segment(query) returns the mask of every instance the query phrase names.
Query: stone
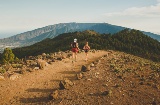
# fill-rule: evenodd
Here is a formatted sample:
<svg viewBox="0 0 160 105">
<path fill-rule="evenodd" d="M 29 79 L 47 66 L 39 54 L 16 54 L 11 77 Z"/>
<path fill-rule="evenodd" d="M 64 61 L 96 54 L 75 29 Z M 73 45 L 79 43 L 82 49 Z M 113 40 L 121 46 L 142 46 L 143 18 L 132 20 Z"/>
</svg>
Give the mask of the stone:
<svg viewBox="0 0 160 105">
<path fill-rule="evenodd" d="M 32 66 L 37 66 L 37 62 L 33 61 L 31 61 L 30 64 Z"/>
<path fill-rule="evenodd" d="M 0 81 L 3 80 L 5 80 L 4 76 L 0 76 Z"/>
<path fill-rule="evenodd" d="M 16 73 L 14 74 L 9 77 L 11 79 L 9 80 L 14 80 L 20 77 L 20 75 Z"/>
<path fill-rule="evenodd" d="M 56 59 L 62 61 L 62 57 L 59 57 Z"/>
<path fill-rule="evenodd" d="M 40 68 L 41 69 L 45 69 L 43 68 L 49 64 L 45 61 L 41 59 L 38 59 L 37 61 Z"/>
<path fill-rule="evenodd" d="M 86 72 L 87 71 L 87 67 L 83 65 L 82 64 L 81 70 L 82 72 Z"/>
<path fill-rule="evenodd" d="M 39 70 L 41 68 L 37 67 L 34 67 L 34 70 Z"/>
<path fill-rule="evenodd" d="M 91 70 L 90 67 L 90 65 L 87 66 L 83 65 L 82 64 L 81 70 L 82 72 L 86 72 Z"/>
<path fill-rule="evenodd" d="M 53 100 L 57 100 L 58 98 L 58 90 L 53 91 L 50 95 L 50 99 Z"/>
<path fill-rule="evenodd" d="M 26 70 L 25 69 L 21 69 L 20 72 L 20 74 L 25 74 L 26 72 Z"/>
<path fill-rule="evenodd" d="M 90 66 L 93 67 L 95 66 L 94 63 L 91 63 Z"/>
<path fill-rule="evenodd" d="M 104 95 L 111 96 L 112 95 L 112 91 L 110 90 L 106 91 L 105 91 L 101 94 Z"/>
<path fill-rule="evenodd" d="M 77 79 L 79 80 L 83 78 L 83 74 L 82 73 L 78 73 L 80 74 L 77 74 Z"/>
<path fill-rule="evenodd" d="M 91 81 L 91 79 L 87 79 L 87 81 Z"/>
<path fill-rule="evenodd" d="M 73 82 L 72 82 L 68 79 L 66 77 L 66 79 L 62 81 L 60 81 L 59 85 L 61 90 L 62 89 L 69 89 L 69 87 L 74 85 Z"/>
</svg>

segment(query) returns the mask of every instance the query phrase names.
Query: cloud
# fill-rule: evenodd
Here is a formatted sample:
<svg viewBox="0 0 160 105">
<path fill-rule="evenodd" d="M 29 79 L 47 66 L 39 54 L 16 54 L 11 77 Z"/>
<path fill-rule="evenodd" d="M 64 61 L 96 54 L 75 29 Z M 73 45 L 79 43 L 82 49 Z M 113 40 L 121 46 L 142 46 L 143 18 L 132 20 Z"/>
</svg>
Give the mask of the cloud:
<svg viewBox="0 0 160 105">
<path fill-rule="evenodd" d="M 115 16 L 127 16 L 142 17 L 160 17 L 160 0 L 157 0 L 158 4 L 157 2 L 157 5 L 153 5 L 146 7 L 132 7 L 125 10 L 121 12 L 107 13 L 104 15 L 108 17 Z"/>
</svg>

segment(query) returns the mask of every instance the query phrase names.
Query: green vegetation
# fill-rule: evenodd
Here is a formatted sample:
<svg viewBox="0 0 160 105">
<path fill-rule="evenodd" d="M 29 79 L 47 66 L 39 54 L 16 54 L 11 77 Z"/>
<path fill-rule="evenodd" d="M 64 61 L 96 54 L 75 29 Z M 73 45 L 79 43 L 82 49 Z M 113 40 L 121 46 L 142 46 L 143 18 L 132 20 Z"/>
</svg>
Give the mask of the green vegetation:
<svg viewBox="0 0 160 105">
<path fill-rule="evenodd" d="M 18 61 L 18 58 L 16 57 L 15 56 L 10 48 L 5 48 L 4 51 L 0 56 L 0 62 L 4 64 L 9 63 L 11 63 L 15 61 Z"/>
<path fill-rule="evenodd" d="M 74 38 L 76 38 L 78 39 L 79 47 L 82 49 L 85 43 L 85 41 L 88 41 L 90 46 L 92 49 L 107 50 L 116 50 L 121 51 L 138 56 L 155 61 L 160 61 L 160 43 L 156 40 L 153 39 L 148 36 L 137 30 L 133 30 L 125 29 L 113 35 L 109 34 L 100 34 L 93 31 L 85 30 L 87 31 L 79 32 L 65 33 L 58 36 L 52 39 L 46 39 L 33 45 L 26 47 L 19 48 L 13 49 L 13 53 L 18 57 L 21 58 L 25 58 L 23 57 L 32 55 L 33 56 L 44 53 L 50 53 L 58 51 L 62 51 L 71 50 L 71 49 L 70 45 Z"/>
<path fill-rule="evenodd" d="M 4 68 L 0 67 L 0 73 L 2 73 L 2 74 L 6 72 L 6 70 Z"/>
</svg>

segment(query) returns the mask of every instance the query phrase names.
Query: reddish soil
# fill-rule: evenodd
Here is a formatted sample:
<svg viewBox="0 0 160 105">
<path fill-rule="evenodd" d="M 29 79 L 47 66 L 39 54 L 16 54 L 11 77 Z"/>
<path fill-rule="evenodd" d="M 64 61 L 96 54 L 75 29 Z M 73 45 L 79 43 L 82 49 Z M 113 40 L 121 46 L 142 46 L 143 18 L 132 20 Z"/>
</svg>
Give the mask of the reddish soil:
<svg viewBox="0 0 160 105">
<path fill-rule="evenodd" d="M 89 52 L 89 59 L 86 63 L 84 53 L 79 53 L 77 62 L 72 62 L 72 59 L 67 58 L 61 61 L 54 62 L 52 65 L 48 65 L 44 70 L 39 70 L 21 75 L 21 77 L 13 81 L 7 79 L 3 81 L 0 81 L 0 104 L 3 105 L 48 105 L 160 105 L 160 64 L 156 63 L 137 57 L 122 52 L 118 52 L 112 51 L 113 52 L 104 51 L 100 51 L 95 53 Z M 67 78 L 75 84 L 68 89 L 59 90 L 59 82 L 65 78 Z M 81 68 L 83 64 L 84 65 L 89 65 L 93 63 L 91 70 L 86 72 L 81 72 Z M 57 99 L 50 99 L 50 95 L 54 90 L 58 90 L 58 95 Z M 82 79 L 78 80 L 76 76 L 80 71 L 84 77 Z"/>
</svg>

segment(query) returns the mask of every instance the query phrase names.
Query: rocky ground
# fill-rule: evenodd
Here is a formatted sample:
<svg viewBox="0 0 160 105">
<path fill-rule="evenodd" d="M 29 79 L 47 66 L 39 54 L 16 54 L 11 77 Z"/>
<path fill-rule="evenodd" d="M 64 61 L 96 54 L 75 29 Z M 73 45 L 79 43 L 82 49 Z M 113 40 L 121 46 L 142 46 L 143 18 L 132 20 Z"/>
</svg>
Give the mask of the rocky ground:
<svg viewBox="0 0 160 105">
<path fill-rule="evenodd" d="M 78 58 L 77 62 L 73 62 L 71 57 L 60 60 L 55 61 L 49 64 L 42 69 L 35 70 L 32 72 L 28 72 L 23 74 L 19 74 L 18 78 L 14 79 L 9 79 L 5 78 L 5 81 L 1 79 L 0 84 L 0 104 L 5 105 L 33 105 L 94 105 L 160 105 L 160 64 L 134 56 L 122 52 L 110 51 L 97 51 L 95 52 L 89 52 L 89 59 L 86 63 L 83 52 L 78 54 Z"/>
</svg>

